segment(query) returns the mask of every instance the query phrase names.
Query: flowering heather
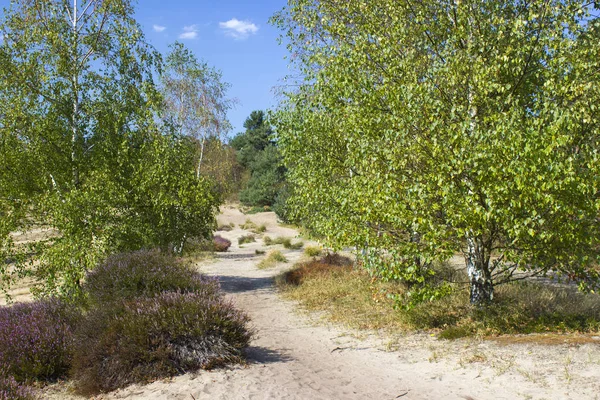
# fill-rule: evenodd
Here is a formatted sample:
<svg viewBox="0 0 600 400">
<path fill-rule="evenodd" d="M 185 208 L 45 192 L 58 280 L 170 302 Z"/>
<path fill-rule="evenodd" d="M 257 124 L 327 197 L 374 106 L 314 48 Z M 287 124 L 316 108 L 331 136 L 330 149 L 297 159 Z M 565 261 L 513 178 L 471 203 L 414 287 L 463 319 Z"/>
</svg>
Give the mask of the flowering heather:
<svg viewBox="0 0 600 400">
<path fill-rule="evenodd" d="M 88 294 L 93 303 L 106 303 L 143 296 L 152 296 L 165 291 L 173 291 L 196 292 L 210 297 L 219 291 L 218 282 L 214 279 L 206 277 L 175 258 L 155 251 L 138 251 L 113 255 L 87 275 L 84 291 Z"/>
<path fill-rule="evenodd" d="M 143 383 L 200 369 L 207 369 L 229 363 L 242 361 L 244 349 L 248 344 L 252 334 L 247 328 L 248 317 L 238 311 L 220 295 L 206 296 L 202 292 L 164 292 L 154 297 L 143 297 L 94 309 L 89 312 L 78 333 L 72 372 L 78 389 L 83 394 L 88 395 L 109 391 L 135 383 Z"/>
<path fill-rule="evenodd" d="M 32 303 L 26 303 L 0 308 L 0 369 L 20 382 L 31 380 L 51 380 L 65 376 L 70 364 L 72 353 L 74 326 L 79 316 L 78 312 L 71 306 L 57 299 L 49 299 Z"/>
<path fill-rule="evenodd" d="M 35 393 L 32 389 L 28 387 L 18 383 L 13 377 L 4 377 L 0 376 L 0 400 L 34 400 L 38 398 Z"/>
<path fill-rule="evenodd" d="M 213 241 L 214 248 L 216 252 L 224 252 L 228 250 L 228 248 L 232 245 L 231 241 L 222 237 L 217 235 L 218 236 L 214 236 Z"/>
</svg>

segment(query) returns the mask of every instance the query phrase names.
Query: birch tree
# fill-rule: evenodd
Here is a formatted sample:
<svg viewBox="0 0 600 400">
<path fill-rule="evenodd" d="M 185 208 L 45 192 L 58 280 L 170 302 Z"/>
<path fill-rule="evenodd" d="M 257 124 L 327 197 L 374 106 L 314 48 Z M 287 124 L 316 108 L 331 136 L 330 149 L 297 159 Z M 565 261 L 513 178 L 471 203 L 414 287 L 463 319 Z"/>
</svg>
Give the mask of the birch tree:
<svg viewBox="0 0 600 400">
<path fill-rule="evenodd" d="M 576 0 L 496 1 L 336 1 L 290 0 L 287 7 L 272 19 L 284 30 L 294 69 L 304 76 L 299 86 L 290 89 L 275 116 L 278 138 L 295 190 L 290 202 L 297 218 L 328 239 L 332 245 L 368 248 L 366 263 L 378 276 L 418 285 L 427 281 L 433 261 L 444 261 L 457 252 L 464 256 L 472 303 L 482 305 L 493 300 L 494 285 L 534 276 L 563 273 L 578 281 L 582 289 L 592 290 L 598 287 L 600 185 L 598 143 L 600 128 L 597 107 L 600 90 L 598 19 L 593 3 Z"/>
<path fill-rule="evenodd" d="M 161 67 L 161 57 L 146 43 L 140 28 L 132 17 L 134 11 L 130 0 L 23 0 L 13 2 L 10 9 L 5 10 L 0 30 L 4 36 L 0 48 L 0 161 L 0 278 L 2 290 L 16 277 L 33 276 L 40 294 L 59 291 L 76 295 L 82 276 L 109 252 L 158 246 L 167 250 L 186 236 L 209 236 L 212 227 L 217 200 L 208 181 L 196 179 L 193 166 L 193 147 L 179 136 L 164 132 L 155 124 L 163 102 L 152 78 Z M 14 243 L 15 232 L 30 232 L 32 228 L 47 234 L 28 242 Z"/>
<path fill-rule="evenodd" d="M 171 50 L 166 58 L 166 68 L 161 78 L 162 82 L 161 90 L 164 96 L 166 117 L 182 134 L 195 139 L 198 144 L 198 153 L 196 165 L 196 174 L 200 178 L 207 140 L 214 138 L 222 141 L 231 127 L 230 123 L 227 118 L 227 113 L 233 105 L 233 100 L 229 99 L 226 94 L 230 85 L 222 81 L 222 74 L 207 64 L 199 61 L 194 54 L 181 43 L 177 42 L 170 46 Z"/>
</svg>

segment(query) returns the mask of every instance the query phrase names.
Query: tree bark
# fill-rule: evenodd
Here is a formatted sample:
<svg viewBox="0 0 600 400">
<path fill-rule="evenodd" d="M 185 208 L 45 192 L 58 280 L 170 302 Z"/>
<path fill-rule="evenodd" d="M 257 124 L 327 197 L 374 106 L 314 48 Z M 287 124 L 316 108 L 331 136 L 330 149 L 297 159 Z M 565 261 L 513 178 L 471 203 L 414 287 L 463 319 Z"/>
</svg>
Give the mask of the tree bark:
<svg viewBox="0 0 600 400">
<path fill-rule="evenodd" d="M 493 282 L 489 268 L 489 258 L 482 246 L 481 241 L 477 238 L 467 235 L 467 251 L 465 255 L 465 259 L 470 285 L 470 303 L 477 306 L 484 306 L 492 302 L 494 291 Z"/>
</svg>

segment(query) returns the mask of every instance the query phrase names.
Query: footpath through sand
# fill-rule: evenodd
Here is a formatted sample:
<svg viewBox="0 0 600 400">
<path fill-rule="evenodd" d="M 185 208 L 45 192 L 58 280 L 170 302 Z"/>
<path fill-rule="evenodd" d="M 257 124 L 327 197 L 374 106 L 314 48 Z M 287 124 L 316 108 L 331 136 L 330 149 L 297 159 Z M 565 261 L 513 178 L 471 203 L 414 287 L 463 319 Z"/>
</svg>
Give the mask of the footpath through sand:
<svg viewBox="0 0 600 400">
<path fill-rule="evenodd" d="M 219 224 L 235 224 L 234 230 L 218 233 L 234 242 L 229 251 L 218 255 L 216 259 L 199 263 L 199 268 L 208 275 L 218 276 L 224 289 L 237 306 L 249 314 L 257 334 L 248 352 L 248 365 L 189 374 L 143 386 L 136 385 L 102 396 L 97 399 L 178 399 L 193 400 L 282 399 L 401 400 L 442 399 L 474 400 L 509 399 L 598 399 L 600 394 L 600 345 L 596 343 L 577 345 L 541 346 L 528 344 L 503 346 L 491 341 L 441 341 L 424 334 L 413 334 L 391 340 L 325 325 L 315 317 L 299 313 L 296 304 L 280 299 L 273 285 L 273 278 L 302 257 L 302 251 L 282 250 L 290 262 L 269 270 L 259 270 L 256 266 L 263 256 L 254 254 L 256 249 L 267 250 L 261 240 L 241 247 L 237 244 L 238 237 L 250 233 L 238 227 L 249 218 L 258 225 L 266 224 L 268 236 L 297 236 L 296 230 L 279 226 L 273 213 L 245 215 L 235 208 L 223 208 Z M 50 395 L 54 398 L 78 398 L 62 394 Z"/>
</svg>

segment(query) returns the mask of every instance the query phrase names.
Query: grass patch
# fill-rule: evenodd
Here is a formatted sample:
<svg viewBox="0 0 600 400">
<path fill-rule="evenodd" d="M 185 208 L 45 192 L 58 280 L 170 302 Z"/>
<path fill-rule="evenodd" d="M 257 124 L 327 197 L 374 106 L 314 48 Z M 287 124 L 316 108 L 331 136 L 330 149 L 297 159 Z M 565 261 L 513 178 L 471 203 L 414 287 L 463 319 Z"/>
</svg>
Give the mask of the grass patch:
<svg viewBox="0 0 600 400">
<path fill-rule="evenodd" d="M 275 267 L 278 263 L 282 263 L 288 262 L 287 258 L 278 250 L 274 250 L 269 252 L 267 256 L 256 266 L 260 269 L 266 269 Z"/>
<path fill-rule="evenodd" d="M 256 249 L 255 252 L 256 255 L 264 255 L 266 252 L 264 250 Z"/>
<path fill-rule="evenodd" d="M 238 244 L 241 245 L 245 244 L 250 243 L 256 242 L 255 236 L 252 234 L 248 235 L 245 235 L 238 238 Z"/>
<path fill-rule="evenodd" d="M 306 255 L 310 257 L 317 257 L 321 255 L 322 254 L 322 250 L 320 247 L 316 246 L 309 246 L 305 248 L 304 253 Z"/>
<path fill-rule="evenodd" d="M 353 268 L 346 263 L 350 260 L 336 259 L 337 255 L 329 255 L 322 258 L 299 264 L 293 269 L 278 277 L 277 282 L 285 297 L 299 301 L 307 310 L 324 311 L 330 320 L 353 328 L 382 330 L 390 332 L 424 330 L 435 333 L 442 339 L 454 339 L 473 335 L 490 337 L 506 334 L 559 333 L 587 333 L 596 334 L 600 332 L 600 296 L 595 294 L 583 294 L 569 288 L 552 286 L 534 282 L 520 282 L 496 287 L 495 304 L 482 309 L 471 306 L 469 302 L 468 288 L 457 286 L 452 294 L 438 300 L 422 303 L 410 310 L 395 308 L 392 297 L 405 295 L 407 288 L 404 284 L 385 282 L 375 279 L 363 270 Z"/>
<path fill-rule="evenodd" d="M 257 228 L 252 229 L 252 233 L 253 232 L 257 234 L 263 233 L 267 231 L 266 225 L 262 224 L 256 227 Z"/>
<path fill-rule="evenodd" d="M 268 246 L 277 245 L 283 245 L 284 248 L 289 249 L 296 250 L 301 249 L 304 245 L 302 241 L 294 243 L 292 242 L 292 238 L 280 236 L 274 239 L 266 235 L 263 239 L 264 244 Z"/>
<path fill-rule="evenodd" d="M 239 225 L 241 229 L 246 230 L 253 230 L 257 228 L 257 225 L 252 221 L 248 218 L 249 219 L 246 219 L 245 223 Z"/>
</svg>

